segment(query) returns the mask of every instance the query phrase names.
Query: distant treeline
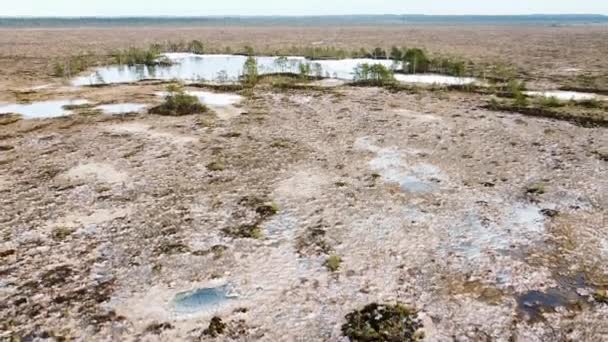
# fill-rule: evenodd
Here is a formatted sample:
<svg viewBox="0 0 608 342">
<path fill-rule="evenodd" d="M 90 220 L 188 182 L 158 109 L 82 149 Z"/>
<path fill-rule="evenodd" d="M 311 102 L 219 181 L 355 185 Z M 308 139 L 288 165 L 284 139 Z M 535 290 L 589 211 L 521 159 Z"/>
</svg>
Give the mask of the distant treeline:
<svg viewBox="0 0 608 342">
<path fill-rule="evenodd" d="M 287 26 L 343 25 L 470 25 L 531 25 L 552 26 L 598 24 L 608 24 L 608 16 L 600 15 L 565 15 L 506 15 L 502 16 L 492 15 L 358 15 L 323 16 L 231 16 L 221 17 L 217 16 L 201 17 L 0 17 L 0 27 L 22 27 L 26 28 L 45 27 L 74 27 L 87 26 L 91 27 L 126 26 L 239 26 L 243 25 L 258 26 L 282 25 Z"/>
</svg>

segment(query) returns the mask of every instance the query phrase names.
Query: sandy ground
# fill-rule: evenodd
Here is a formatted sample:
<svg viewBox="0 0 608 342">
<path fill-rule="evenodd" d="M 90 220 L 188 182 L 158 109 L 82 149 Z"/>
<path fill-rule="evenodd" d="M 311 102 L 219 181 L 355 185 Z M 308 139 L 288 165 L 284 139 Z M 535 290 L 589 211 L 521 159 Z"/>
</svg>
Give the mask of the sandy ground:
<svg viewBox="0 0 608 342">
<path fill-rule="evenodd" d="M 403 302 L 419 310 L 427 341 L 559 341 L 600 341 L 608 337 L 608 304 L 598 302 L 593 295 L 608 286 L 608 209 L 608 165 L 596 153 L 608 145 L 604 128 L 582 128 L 568 123 L 478 109 L 483 102 L 477 95 L 452 92 L 392 93 L 382 89 L 341 87 L 318 91 L 273 92 L 260 88 L 239 107 L 239 115 L 224 116 L 209 114 L 169 117 L 141 114 L 124 117 L 94 116 L 22 121 L 0 127 L 0 275 L 0 337 L 67 337 L 77 340 L 133 340 L 344 341 L 340 329 L 346 314 L 371 302 Z M 79 90 L 78 96 L 97 101 L 151 101 L 160 84 Z M 191 290 L 229 287 L 229 297 L 212 303 L 178 301 Z M 214 339 L 202 334 L 213 315 L 228 323 L 228 333 Z M 228 232 L 254 224 L 260 228 L 260 238 L 239 238 Z M 279 212 L 262 216 L 252 205 L 257 200 L 275 204 Z M 338 272 L 330 272 L 323 264 L 332 253 L 344 260 Z"/>
</svg>

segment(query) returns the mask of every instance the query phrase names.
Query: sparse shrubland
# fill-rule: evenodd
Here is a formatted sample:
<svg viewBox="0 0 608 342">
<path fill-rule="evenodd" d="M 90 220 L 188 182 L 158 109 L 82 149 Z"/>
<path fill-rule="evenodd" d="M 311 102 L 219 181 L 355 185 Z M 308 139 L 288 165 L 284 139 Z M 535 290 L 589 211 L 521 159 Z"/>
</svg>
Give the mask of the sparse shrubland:
<svg viewBox="0 0 608 342">
<path fill-rule="evenodd" d="M 504 90 L 500 93 L 501 99 L 494 96 L 490 98 L 485 106 L 487 109 L 506 112 L 515 112 L 530 116 L 544 117 L 568 122 L 585 127 L 608 127 L 608 115 L 607 108 L 603 102 L 596 100 L 574 101 L 561 101 L 554 97 L 534 97 L 530 98 L 524 94 L 525 83 L 513 80 L 504 87 Z"/>
<path fill-rule="evenodd" d="M 166 59 L 163 59 L 161 54 L 162 50 L 156 45 L 151 45 L 148 49 L 144 49 L 132 47 L 127 49 L 115 51 L 113 54 L 114 62 L 121 65 L 146 65 L 150 66 L 166 64 L 169 63 Z"/>
<path fill-rule="evenodd" d="M 52 75 L 56 77 L 63 77 L 67 78 L 72 77 L 84 71 L 95 64 L 97 58 L 91 53 L 86 54 L 79 54 L 79 55 L 70 57 L 66 59 L 56 60 L 53 64 L 53 70 Z"/>
</svg>

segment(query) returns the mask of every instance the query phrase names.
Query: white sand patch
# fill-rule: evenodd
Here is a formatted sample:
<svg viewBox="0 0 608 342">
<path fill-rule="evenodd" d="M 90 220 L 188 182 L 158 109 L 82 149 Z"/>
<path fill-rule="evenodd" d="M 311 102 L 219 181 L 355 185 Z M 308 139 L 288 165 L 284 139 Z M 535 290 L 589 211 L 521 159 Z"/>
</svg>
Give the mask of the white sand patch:
<svg viewBox="0 0 608 342">
<path fill-rule="evenodd" d="M 124 183 L 128 178 L 126 173 L 116 170 L 112 165 L 105 163 L 87 163 L 85 164 L 80 164 L 72 168 L 65 173 L 65 177 L 72 179 L 79 179 L 88 180 L 95 179 L 103 182 L 112 183 Z"/>
<path fill-rule="evenodd" d="M 86 227 L 112 221 L 119 218 L 124 218 L 130 214 L 131 210 L 126 208 L 113 208 L 111 209 L 99 209 L 95 210 L 91 213 L 77 213 L 68 215 L 48 224 L 46 228 L 52 229 L 58 227 L 76 228 L 81 227 Z"/>
<path fill-rule="evenodd" d="M 42 101 L 25 104 L 12 104 L 0 106 L 0 113 L 13 113 L 20 114 L 27 119 L 50 118 L 71 115 L 72 111 L 64 109 L 64 106 L 71 105 L 81 105 L 89 103 L 87 100 L 56 100 L 52 101 Z"/>
<path fill-rule="evenodd" d="M 279 183 L 278 187 L 274 190 L 277 196 L 290 199 L 309 199 L 320 193 L 325 186 L 330 183 L 330 180 L 323 176 L 323 173 L 310 171 L 299 171 L 294 173 L 291 177 Z"/>
<path fill-rule="evenodd" d="M 97 106 L 96 108 L 101 110 L 103 113 L 112 115 L 114 114 L 135 113 L 140 112 L 148 106 L 146 104 L 128 103 L 120 103 L 118 104 L 110 104 Z"/>
<path fill-rule="evenodd" d="M 558 100 L 567 101 L 574 100 L 572 101 L 596 100 L 601 99 L 599 95 L 592 93 L 587 93 L 568 91 L 527 91 L 523 93 L 528 96 L 554 98 Z"/>
<path fill-rule="evenodd" d="M 395 79 L 400 82 L 405 83 L 435 84 L 442 85 L 463 85 L 472 84 L 478 81 L 474 78 L 466 77 L 458 77 L 441 75 L 431 74 L 395 74 Z"/>
<path fill-rule="evenodd" d="M 140 123 L 126 123 L 122 124 L 113 125 L 108 127 L 108 131 L 116 133 L 125 133 L 137 135 L 137 134 L 144 135 L 148 137 L 153 139 L 166 140 L 175 144 L 179 145 L 183 145 L 196 142 L 198 138 L 187 136 L 185 136 L 168 132 L 162 132 L 154 130 L 148 125 Z"/>
<path fill-rule="evenodd" d="M 422 113 L 417 112 L 406 109 L 398 109 L 394 111 L 397 115 L 413 119 L 417 121 L 426 122 L 433 122 L 440 121 L 443 120 L 439 117 L 435 115 Z"/>
</svg>

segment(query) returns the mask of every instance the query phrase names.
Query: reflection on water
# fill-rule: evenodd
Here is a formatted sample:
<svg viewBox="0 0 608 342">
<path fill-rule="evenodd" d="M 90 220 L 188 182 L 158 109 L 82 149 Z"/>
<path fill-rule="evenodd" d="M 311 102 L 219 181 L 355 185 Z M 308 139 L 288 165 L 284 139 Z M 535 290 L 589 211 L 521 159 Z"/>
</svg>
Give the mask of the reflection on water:
<svg viewBox="0 0 608 342">
<path fill-rule="evenodd" d="M 472 84 L 476 82 L 476 78 L 464 77 L 459 77 L 442 75 L 432 74 L 396 74 L 395 76 L 396 80 L 405 83 L 435 84 L 440 85 L 463 85 Z"/>
<path fill-rule="evenodd" d="M 163 80 L 178 80 L 186 82 L 207 81 L 223 82 L 236 82 L 243 73 L 243 65 L 248 57 L 233 55 L 199 55 L 187 53 L 169 53 L 164 55 L 174 63 L 166 66 L 153 66 L 137 65 L 133 66 L 117 65 L 98 68 L 94 73 L 84 76 L 75 78 L 71 84 L 75 86 L 121 83 L 129 83 L 144 80 L 158 79 Z M 393 61 L 389 60 L 357 59 L 329 60 L 308 60 L 303 57 L 275 57 L 261 56 L 256 57 L 259 74 L 280 73 L 300 73 L 300 65 L 310 65 L 308 75 L 315 76 L 352 80 L 355 67 L 360 64 L 381 64 L 387 67 L 396 68 Z"/>
<path fill-rule="evenodd" d="M 70 106 L 87 104 L 89 102 L 85 100 L 55 100 L 53 101 L 42 101 L 25 104 L 13 104 L 2 106 L 0 106 L 0 113 L 13 113 L 22 115 L 26 119 L 58 117 L 72 114 L 72 111 L 64 109 L 64 106 Z"/>
<path fill-rule="evenodd" d="M 553 98 L 559 100 L 566 101 L 570 101 L 570 100 L 574 101 L 597 100 L 601 97 L 593 93 L 586 93 L 570 91 L 559 91 L 528 91 L 524 92 L 525 95 L 530 96 Z"/>
</svg>

